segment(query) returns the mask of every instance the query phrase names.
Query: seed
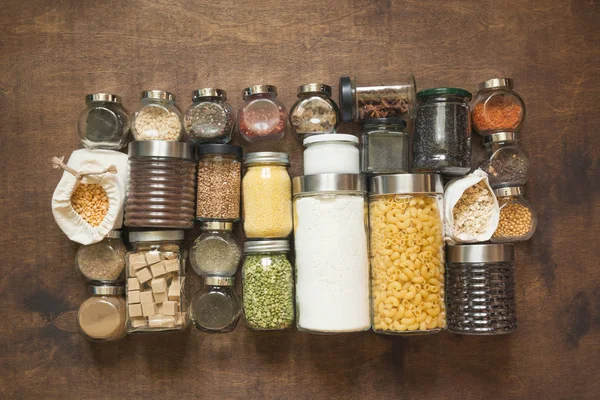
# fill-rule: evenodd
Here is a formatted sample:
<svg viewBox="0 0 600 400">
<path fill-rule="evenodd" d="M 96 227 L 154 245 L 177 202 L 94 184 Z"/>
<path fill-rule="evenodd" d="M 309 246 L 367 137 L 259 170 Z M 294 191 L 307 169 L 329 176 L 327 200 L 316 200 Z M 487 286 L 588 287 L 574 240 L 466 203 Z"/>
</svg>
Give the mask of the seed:
<svg viewBox="0 0 600 400">
<path fill-rule="evenodd" d="M 71 204 L 74 210 L 90 225 L 95 227 L 101 224 L 107 213 L 109 203 L 108 196 L 102 186 L 95 184 L 79 184 L 71 196 Z"/>
</svg>

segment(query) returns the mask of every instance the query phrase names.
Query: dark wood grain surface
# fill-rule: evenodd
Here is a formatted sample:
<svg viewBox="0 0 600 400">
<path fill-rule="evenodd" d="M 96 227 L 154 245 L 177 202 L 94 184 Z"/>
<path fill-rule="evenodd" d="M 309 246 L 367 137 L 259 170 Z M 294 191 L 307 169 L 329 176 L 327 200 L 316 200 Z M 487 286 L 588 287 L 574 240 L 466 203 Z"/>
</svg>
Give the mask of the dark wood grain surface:
<svg viewBox="0 0 600 400">
<path fill-rule="evenodd" d="M 132 398 L 163 399 L 212 398 L 235 399 L 454 398 L 591 399 L 600 397 L 600 279 L 598 239 L 600 232 L 599 160 L 600 130 L 600 9 L 596 1 L 493 1 L 463 2 L 442 0 L 398 1 L 273 1 L 171 1 L 5 0 L 0 3 L 0 203 L 2 255 L 0 265 L 0 399 L 99 399 Z M 115 344 L 90 344 L 75 332 L 74 313 L 87 294 L 72 265 L 77 245 L 69 241 L 54 224 L 49 201 L 60 176 L 48 163 L 53 155 L 67 155 L 81 146 L 74 127 L 86 93 L 105 91 L 121 94 L 129 111 L 137 106 L 141 89 L 158 88 L 176 92 L 180 109 L 188 108 L 192 88 L 214 85 L 227 89 L 235 107 L 240 105 L 242 87 L 263 82 L 278 86 L 281 99 L 291 107 L 298 84 L 319 81 L 336 86 L 340 75 L 348 74 L 385 82 L 413 71 L 420 89 L 438 85 L 464 87 L 472 91 L 478 82 L 496 76 L 511 76 L 527 105 L 527 120 L 520 136 L 533 161 L 532 178 L 525 191 L 541 217 L 536 235 L 529 242 L 517 245 L 518 333 L 496 337 L 470 337 L 448 334 L 408 338 L 385 337 L 371 333 L 336 336 L 315 336 L 292 331 L 281 333 L 252 333 L 241 324 L 232 335 L 207 335 L 193 329 L 181 334 L 130 337 Z M 283 141 L 246 146 L 246 150 L 271 149 L 291 152 L 293 176 L 302 172 L 301 145 L 289 135 Z M 188 232 L 188 243 L 198 231 Z M 343 130 L 357 132 L 350 124 Z"/>
</svg>

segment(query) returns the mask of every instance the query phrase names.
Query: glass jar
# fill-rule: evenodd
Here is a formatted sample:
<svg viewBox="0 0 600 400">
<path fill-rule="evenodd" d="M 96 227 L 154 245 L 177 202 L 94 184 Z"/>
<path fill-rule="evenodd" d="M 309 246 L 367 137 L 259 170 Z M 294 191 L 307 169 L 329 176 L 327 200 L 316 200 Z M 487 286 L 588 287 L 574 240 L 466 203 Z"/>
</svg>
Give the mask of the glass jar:
<svg viewBox="0 0 600 400">
<path fill-rule="evenodd" d="M 233 233 L 233 223 L 229 222 L 214 222 L 204 222 L 201 227 L 202 232 L 192 245 L 190 253 L 190 262 L 194 270 L 198 275 L 205 276 L 234 276 L 241 259 L 241 249 L 239 244 Z"/>
<path fill-rule="evenodd" d="M 339 110 L 336 104 L 331 98 L 332 90 L 331 86 L 317 83 L 313 83 L 303 85 L 298 88 L 298 99 L 291 109 L 290 114 L 290 123 L 294 133 L 300 137 L 317 134 L 321 134 L 334 133 L 339 123 Z"/>
<path fill-rule="evenodd" d="M 185 229 L 192 228 L 194 223 L 196 195 L 195 187 L 196 179 L 196 167 L 194 158 L 193 147 L 185 143 L 162 141 L 142 141 L 129 144 L 129 161 L 130 171 L 128 191 L 125 210 L 125 225 L 129 227 L 152 227 Z"/>
<path fill-rule="evenodd" d="M 488 174 L 489 184 L 494 188 L 523 185 L 527 182 L 530 164 L 529 158 L 527 152 L 519 145 L 515 132 L 499 132 L 484 137 L 484 143 L 486 152 L 482 157 L 479 163 L 479 167 Z"/>
<path fill-rule="evenodd" d="M 408 75 L 403 79 L 391 84 L 371 84 L 365 83 L 358 85 L 356 78 L 345 76 L 341 77 L 339 83 L 339 88 L 340 104 L 343 122 L 360 121 L 372 118 L 379 118 L 394 117 L 406 120 L 414 118 L 415 104 L 416 83 L 413 75 Z"/>
<path fill-rule="evenodd" d="M 524 241 L 529 239 L 535 232 L 537 225 L 537 215 L 531 204 L 524 198 L 522 186 L 513 186 L 496 189 L 493 191 L 497 198 L 500 209 L 499 221 L 496 230 L 492 236 L 491 241 L 497 243 Z"/>
<path fill-rule="evenodd" d="M 121 238 L 122 232 L 113 230 L 108 233 L 106 238 L 97 243 L 80 246 L 75 257 L 75 265 L 76 269 L 85 280 L 92 282 L 97 282 L 111 284 L 122 282 L 124 278 L 126 248 Z"/>
<path fill-rule="evenodd" d="M 303 156 L 304 158 L 304 174 L 309 175 L 330 173 L 349 174 L 360 174 L 360 155 L 358 147 L 359 140 L 355 135 L 337 134 L 326 134 L 310 136 L 303 140 L 303 144 L 305 148 Z"/>
<path fill-rule="evenodd" d="M 227 144 L 204 144 L 198 146 L 198 163 L 197 184 L 196 219 L 203 221 L 217 220 L 222 221 L 238 221 L 240 217 L 241 163 L 243 152 L 241 147 Z"/>
<path fill-rule="evenodd" d="M 243 197 L 244 229 L 247 238 L 287 238 L 293 229 L 292 217 L 291 180 L 287 170 L 289 163 L 289 157 L 287 153 L 267 152 L 247 153 L 244 163 L 247 169 L 242 182 Z"/>
<path fill-rule="evenodd" d="M 270 85 L 256 85 L 244 89 L 243 98 L 245 103 L 238 112 L 237 123 L 240 134 L 249 142 L 266 139 L 279 139 L 283 137 L 285 133 L 287 117 L 287 112 L 284 105 L 277 97 L 277 87 Z"/>
<path fill-rule="evenodd" d="M 246 325 L 253 330 L 282 330 L 288 328 L 294 322 L 294 308 L 293 291 L 294 287 L 292 266 L 287 257 L 290 249 L 288 240 L 267 240 L 265 241 L 248 241 L 244 243 L 245 260 L 242 268 L 243 308 Z"/>
<path fill-rule="evenodd" d="M 90 341 L 113 341 L 122 339 L 127 335 L 126 320 L 126 309 L 123 286 L 116 286 L 104 285 L 98 286 L 90 285 L 89 290 L 91 297 L 80 305 L 77 315 L 77 323 L 79 331 Z"/>
<path fill-rule="evenodd" d="M 514 248 L 512 244 L 474 244 L 470 245 L 447 246 L 447 294 L 448 331 L 459 334 L 492 335 L 514 332 L 517 328 L 514 274 Z"/>
<path fill-rule="evenodd" d="M 150 231 L 130 232 L 129 240 L 134 248 L 127 254 L 127 328 L 130 333 L 137 332 L 178 331 L 185 329 L 188 324 L 188 318 L 185 285 L 185 261 L 188 253 L 180 246 L 185 236 L 182 230 L 171 230 L 169 231 Z"/>
<path fill-rule="evenodd" d="M 203 288 L 192 298 L 190 305 L 190 312 L 192 321 L 198 330 L 211 333 L 227 333 L 234 330 L 238 322 L 241 315 L 241 303 L 239 297 L 235 291 L 235 277 L 203 277 Z"/>
<path fill-rule="evenodd" d="M 296 302 L 297 306 L 296 323 L 298 330 L 319 333 L 355 332 L 368 330 L 371 326 L 369 290 L 368 219 L 367 213 L 365 178 L 357 174 L 321 174 L 293 178 L 296 270 Z"/>
<path fill-rule="evenodd" d="M 79 115 L 77 129 L 78 135 L 83 145 L 89 149 L 99 149 L 118 150 L 126 146 L 130 139 L 130 119 L 121 102 L 121 98 L 117 95 L 104 93 L 89 94 L 85 97 L 86 107 Z"/>
<path fill-rule="evenodd" d="M 216 143 L 229 143 L 232 138 L 235 122 L 235 118 L 232 107 L 226 101 L 227 99 L 225 90 L 214 88 L 204 88 L 192 91 L 192 104 L 186 112 L 184 119 L 185 130 L 189 136 L 190 142 L 196 145 L 209 142 Z"/>
<path fill-rule="evenodd" d="M 175 107 L 175 95 L 166 91 L 156 90 L 142 91 L 141 98 L 142 105 L 134 112 L 132 119 L 132 132 L 135 140 L 141 141 L 148 140 L 171 141 L 178 141 L 181 139 L 183 127 L 181 122 L 182 118 L 180 111 Z"/>
<path fill-rule="evenodd" d="M 409 134 L 406 129 L 406 122 L 397 118 L 377 118 L 373 119 L 365 120 L 362 129 L 362 147 L 361 170 L 363 174 L 396 174 L 409 172 L 410 142 Z"/>
<path fill-rule="evenodd" d="M 472 106 L 472 114 L 473 128 L 480 134 L 485 136 L 496 132 L 511 131 L 517 131 L 522 125 L 525 115 L 525 106 L 523 101 L 519 95 L 513 91 L 513 80 L 508 78 L 494 78 L 481 83 L 477 85 L 477 93 Z"/>
<path fill-rule="evenodd" d="M 440 175 L 432 174 L 399 174 L 371 177 L 369 197 L 371 281 L 373 320 L 373 330 L 378 333 L 391 334 L 414 334 L 435 333 L 446 327 L 446 313 L 444 299 L 444 271 L 442 199 L 443 187 Z"/>
</svg>

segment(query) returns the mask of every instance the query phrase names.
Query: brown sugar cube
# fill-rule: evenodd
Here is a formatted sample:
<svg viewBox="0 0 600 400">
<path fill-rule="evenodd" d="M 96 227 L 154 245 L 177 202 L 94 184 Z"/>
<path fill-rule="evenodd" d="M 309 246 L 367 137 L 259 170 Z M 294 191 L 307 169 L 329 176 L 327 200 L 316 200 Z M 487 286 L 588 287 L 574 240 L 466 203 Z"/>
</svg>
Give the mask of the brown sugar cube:
<svg viewBox="0 0 600 400">
<path fill-rule="evenodd" d="M 166 292 L 162 292 L 160 293 L 154 293 L 154 299 L 156 303 L 162 303 L 168 300 Z"/>
<path fill-rule="evenodd" d="M 179 300 L 179 299 L 181 295 L 181 288 L 178 282 L 174 281 L 170 286 L 168 290 L 168 299 L 171 300 Z"/>
<path fill-rule="evenodd" d="M 167 301 L 163 303 L 162 302 L 161 313 L 165 315 L 175 316 L 177 313 L 178 309 L 178 305 L 179 303 L 175 301 Z"/>
<path fill-rule="evenodd" d="M 130 318 L 135 317 L 140 317 L 143 315 L 142 306 L 139 304 L 131 304 L 128 309 L 129 311 L 129 316 Z"/>
<path fill-rule="evenodd" d="M 133 328 L 137 328 L 141 327 L 146 326 L 148 325 L 147 318 L 145 317 L 137 317 L 131 319 L 131 325 Z"/>
<path fill-rule="evenodd" d="M 167 273 L 164 263 L 165 262 L 160 262 L 155 264 L 154 263 L 151 267 L 150 266 L 153 277 L 158 277 Z"/>
<path fill-rule="evenodd" d="M 136 271 L 143 268 L 147 266 L 148 265 L 144 262 L 145 263 L 131 263 L 129 264 L 131 269 L 134 271 Z"/>
<path fill-rule="evenodd" d="M 152 287 L 152 291 L 155 293 L 163 293 L 167 290 L 166 281 L 164 278 L 154 278 L 156 279 L 152 279 L 151 285 Z"/>
<path fill-rule="evenodd" d="M 133 291 L 128 291 L 127 295 L 127 299 L 130 304 L 140 303 L 140 291 L 138 290 L 131 290 Z"/>
<path fill-rule="evenodd" d="M 149 304 L 154 303 L 154 299 L 152 291 L 148 290 L 146 291 L 144 291 L 140 292 L 140 300 L 141 304 Z"/>
<path fill-rule="evenodd" d="M 164 264 L 167 272 L 178 272 L 179 270 L 179 260 L 175 259 L 171 259 L 173 260 L 168 260 L 164 261 Z"/>
<path fill-rule="evenodd" d="M 132 264 L 141 264 L 146 265 L 146 262 L 144 254 L 131 254 L 129 257 L 129 263 Z"/>
<path fill-rule="evenodd" d="M 132 291 L 133 290 L 139 290 L 140 288 L 139 282 L 137 278 L 135 277 L 131 278 L 128 278 L 127 283 L 128 290 Z"/>
<path fill-rule="evenodd" d="M 153 316 L 149 317 L 149 326 L 152 328 L 167 328 L 174 327 L 176 323 L 175 317 L 171 316 L 167 316 L 162 314 L 158 314 Z"/>
<path fill-rule="evenodd" d="M 145 259 L 148 265 L 151 265 L 159 262 L 162 261 L 159 253 L 155 252 L 150 252 L 145 254 Z"/>
<path fill-rule="evenodd" d="M 142 306 L 143 316 L 148 317 L 155 315 L 158 313 L 157 306 L 155 303 L 150 303 L 152 304 L 143 304 Z"/>
<path fill-rule="evenodd" d="M 147 268 L 145 268 L 141 270 L 136 272 L 136 276 L 141 284 L 142 284 L 152 279 L 152 275 L 149 269 Z"/>
</svg>

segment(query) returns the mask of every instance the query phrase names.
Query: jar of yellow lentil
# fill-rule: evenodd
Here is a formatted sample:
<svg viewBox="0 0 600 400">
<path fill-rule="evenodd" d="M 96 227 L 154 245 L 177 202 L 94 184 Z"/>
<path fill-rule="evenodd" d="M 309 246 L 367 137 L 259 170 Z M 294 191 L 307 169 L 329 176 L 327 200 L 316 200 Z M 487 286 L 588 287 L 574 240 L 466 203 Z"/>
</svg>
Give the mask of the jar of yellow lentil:
<svg viewBox="0 0 600 400">
<path fill-rule="evenodd" d="M 446 326 L 446 314 L 444 294 L 444 266 L 442 201 L 443 189 L 441 176 L 437 174 L 397 174 L 377 176 L 370 179 L 369 205 L 372 320 L 373 330 L 378 333 L 389 334 L 421 334 L 438 332 Z"/>
<path fill-rule="evenodd" d="M 492 242 L 501 243 L 523 241 L 528 240 L 535 232 L 537 225 L 537 215 L 531 204 L 523 197 L 523 186 L 513 186 L 493 190 L 496 196 L 500 207 L 500 213 L 498 226 L 491 239 Z"/>
<path fill-rule="evenodd" d="M 287 170 L 289 166 L 289 157 L 287 153 L 271 152 L 247 153 L 244 164 L 247 169 L 242 181 L 244 230 L 247 238 L 285 238 L 289 236 L 293 228 L 292 217 L 291 180 Z"/>
</svg>

